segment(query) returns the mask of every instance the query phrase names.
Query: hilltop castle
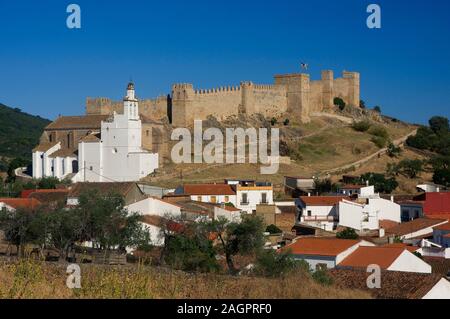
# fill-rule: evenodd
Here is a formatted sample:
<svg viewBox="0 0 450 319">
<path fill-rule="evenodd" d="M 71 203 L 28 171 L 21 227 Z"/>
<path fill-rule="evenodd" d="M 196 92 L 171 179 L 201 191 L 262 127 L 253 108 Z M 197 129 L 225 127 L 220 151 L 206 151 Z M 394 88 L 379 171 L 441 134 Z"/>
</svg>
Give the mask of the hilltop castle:
<svg viewBox="0 0 450 319">
<path fill-rule="evenodd" d="M 260 113 L 267 117 L 277 117 L 287 113 L 292 118 L 296 118 L 303 123 L 308 122 L 311 114 L 333 106 L 334 97 L 340 97 L 350 106 L 359 106 L 360 98 L 360 73 L 344 71 L 341 78 L 334 78 L 333 71 L 327 70 L 322 72 L 320 80 L 312 81 L 308 74 L 297 74 L 275 75 L 273 84 L 256 84 L 252 82 L 241 82 L 239 86 L 228 86 L 205 90 L 194 88 L 193 84 L 174 84 L 170 94 L 154 99 L 148 99 L 140 101 L 140 115 L 155 119 L 159 119 L 167 117 L 174 127 L 192 126 L 194 119 L 205 120 L 210 114 L 219 120 L 223 120 L 230 116 L 241 114 L 249 114 Z M 123 103 L 106 98 L 88 98 L 86 105 L 86 115 L 108 115 L 114 112 L 123 113 Z"/>
</svg>

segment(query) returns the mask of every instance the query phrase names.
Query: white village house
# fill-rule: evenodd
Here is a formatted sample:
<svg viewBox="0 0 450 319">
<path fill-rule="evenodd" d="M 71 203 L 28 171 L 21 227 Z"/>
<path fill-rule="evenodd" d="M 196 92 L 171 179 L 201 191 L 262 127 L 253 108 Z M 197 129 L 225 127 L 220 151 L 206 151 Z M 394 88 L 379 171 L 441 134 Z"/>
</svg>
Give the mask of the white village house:
<svg viewBox="0 0 450 319">
<path fill-rule="evenodd" d="M 101 128 L 99 132 L 92 132 L 80 140 L 78 144 L 78 154 L 62 148 L 61 142 L 40 145 L 33 150 L 33 178 L 56 177 L 60 179 L 70 176 L 73 182 L 112 182 L 137 181 L 153 172 L 158 168 L 158 154 L 142 149 L 142 124 L 139 117 L 138 100 L 135 95 L 134 84 L 129 82 L 127 89 L 127 94 L 124 100 L 124 114 L 115 113 L 104 121 L 101 121 Z"/>
</svg>

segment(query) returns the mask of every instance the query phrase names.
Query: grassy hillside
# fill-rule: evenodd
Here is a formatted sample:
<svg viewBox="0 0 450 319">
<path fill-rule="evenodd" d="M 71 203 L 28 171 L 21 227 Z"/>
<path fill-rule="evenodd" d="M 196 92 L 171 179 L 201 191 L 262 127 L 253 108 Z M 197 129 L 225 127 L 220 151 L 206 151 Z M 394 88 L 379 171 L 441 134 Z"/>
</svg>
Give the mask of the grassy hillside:
<svg viewBox="0 0 450 319">
<path fill-rule="evenodd" d="M 294 274 L 285 278 L 270 279 L 266 278 L 212 274 L 187 273 L 168 269 L 137 265 L 129 265 L 120 267 L 85 264 L 81 265 L 81 289 L 72 290 L 67 288 L 66 283 L 67 276 L 66 269 L 67 265 L 56 263 L 43 263 L 35 261 L 25 260 L 13 262 L 6 262 L 0 259 L 0 298 L 26 299 L 39 298 L 92 298 L 96 299 L 113 298 L 127 299 L 132 298 L 144 298 L 157 299 L 161 298 L 178 299 L 220 299 L 224 298 L 243 299 L 285 299 L 322 299 L 333 298 L 350 299 L 354 298 L 363 299 L 371 298 L 369 294 L 361 291 L 342 289 L 332 286 L 324 286 L 316 282 L 309 276 L 302 273 Z"/>
<path fill-rule="evenodd" d="M 282 139 L 286 140 L 290 149 L 294 150 L 298 156 L 291 156 L 292 161 L 290 165 L 281 164 L 277 174 L 267 175 L 260 175 L 260 165 L 250 164 L 166 164 L 155 177 L 147 177 L 146 181 L 171 188 L 183 183 L 214 182 L 219 182 L 226 178 L 253 179 L 272 182 L 277 187 L 282 185 L 284 176 L 320 176 L 324 172 L 356 162 L 377 152 L 381 149 L 370 140 L 374 137 L 368 132 L 357 132 L 351 126 L 351 118 L 344 122 L 324 115 L 312 117 L 312 121 L 308 124 L 292 123 L 285 127 L 282 123 L 276 125 L 280 128 Z M 373 124 L 385 128 L 390 140 L 394 141 L 414 131 L 416 127 L 403 122 L 381 119 Z M 362 166 L 369 167 L 369 163 Z"/>
<path fill-rule="evenodd" d="M 25 113 L 18 109 L 11 108 L 0 103 L 0 169 L 7 163 L 9 159 L 18 158 L 31 159 L 31 150 L 37 145 L 43 130 L 50 122 L 49 120 L 36 116 Z"/>
</svg>

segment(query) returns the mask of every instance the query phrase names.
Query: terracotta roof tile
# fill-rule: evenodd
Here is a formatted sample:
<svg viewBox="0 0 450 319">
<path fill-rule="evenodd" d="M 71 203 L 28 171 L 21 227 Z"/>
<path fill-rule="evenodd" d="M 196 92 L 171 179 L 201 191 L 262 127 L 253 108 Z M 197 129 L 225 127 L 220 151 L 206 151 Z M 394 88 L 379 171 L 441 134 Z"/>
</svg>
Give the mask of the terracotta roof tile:
<svg viewBox="0 0 450 319">
<path fill-rule="evenodd" d="M 41 204 L 37 199 L 31 198 L 0 198 L 0 203 L 3 203 L 15 209 L 34 209 L 38 208 Z"/>
<path fill-rule="evenodd" d="M 292 254 L 301 255 L 308 255 L 331 256 L 336 256 L 346 250 L 360 242 L 360 240 L 337 239 L 335 238 L 324 238 L 308 237 L 306 238 L 300 238 L 293 243 L 284 247 L 283 250 L 291 250 Z"/>
<path fill-rule="evenodd" d="M 411 246 L 404 243 L 393 243 L 391 244 L 387 244 L 382 246 L 382 247 L 391 248 L 402 248 L 406 249 L 411 252 L 414 252 L 418 250 L 420 248 L 416 246 Z"/>
<path fill-rule="evenodd" d="M 300 200 L 308 206 L 333 206 L 337 204 L 341 201 L 345 199 L 346 200 L 350 200 L 351 198 L 347 196 L 300 196 Z"/>
<path fill-rule="evenodd" d="M 448 231 L 450 231 L 450 222 L 448 222 L 446 223 L 433 228 L 434 229 Z"/>
<path fill-rule="evenodd" d="M 193 195 L 236 195 L 236 193 L 232 187 L 231 185 L 225 184 L 186 184 L 184 185 L 183 186 L 184 194 Z"/>
<path fill-rule="evenodd" d="M 420 230 L 439 225 L 440 224 L 445 222 L 445 220 L 437 219 L 423 218 L 419 218 L 412 221 L 402 223 L 398 225 L 388 229 L 386 232 L 390 234 L 392 234 L 400 236 L 409 234 Z"/>
<path fill-rule="evenodd" d="M 85 191 L 97 191 L 101 194 L 116 193 L 122 195 L 126 195 L 134 186 L 139 187 L 133 182 L 113 182 L 109 183 L 95 182 L 79 182 L 72 186 L 69 192 L 68 197 L 77 197 Z"/>
<path fill-rule="evenodd" d="M 47 142 L 43 142 L 45 143 L 41 143 L 35 147 L 32 151 L 33 152 L 45 152 L 49 150 L 51 148 L 58 144 L 60 142 L 52 142 L 54 143 Z"/>
<path fill-rule="evenodd" d="M 382 228 L 386 230 L 390 230 L 388 229 L 392 228 L 396 226 L 400 224 L 399 223 L 394 221 L 388 220 L 379 220 L 379 224 L 380 228 Z"/>
<path fill-rule="evenodd" d="M 369 289 L 367 286 L 367 281 L 368 273 L 364 270 L 353 270 L 333 269 L 328 272 L 332 278 L 334 283 L 338 288 L 345 289 L 356 289 L 368 292 L 375 298 L 382 299 L 421 299 L 443 278 L 441 275 L 390 271 L 382 271 L 382 283 L 380 289 Z"/>
<path fill-rule="evenodd" d="M 73 149 L 61 149 L 53 153 L 48 156 L 49 158 L 64 157 L 62 158 L 69 157 L 74 157 L 78 156 L 76 154 L 77 151 Z"/>
<path fill-rule="evenodd" d="M 68 129 L 100 129 L 101 125 L 101 121 L 104 121 L 110 117 L 110 115 L 86 115 L 84 116 L 63 116 L 59 117 L 53 122 L 48 125 L 44 130 Z"/>
<path fill-rule="evenodd" d="M 382 269 L 386 269 L 405 251 L 406 247 L 358 247 L 357 249 L 340 263 L 339 262 L 339 266 L 345 266 L 359 268 L 367 268 L 370 264 L 375 264 L 379 265 Z"/>
</svg>

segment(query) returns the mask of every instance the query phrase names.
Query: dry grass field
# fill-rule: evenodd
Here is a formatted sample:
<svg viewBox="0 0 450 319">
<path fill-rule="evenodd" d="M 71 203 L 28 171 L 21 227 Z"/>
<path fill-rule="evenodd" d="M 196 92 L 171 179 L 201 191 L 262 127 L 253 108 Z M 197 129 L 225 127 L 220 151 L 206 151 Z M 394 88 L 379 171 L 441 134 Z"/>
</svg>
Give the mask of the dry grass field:
<svg viewBox="0 0 450 319">
<path fill-rule="evenodd" d="M 128 299 L 132 298 L 173 299 L 219 299 L 228 298 L 237 299 L 262 298 L 273 299 L 283 298 L 290 299 L 324 299 L 329 298 L 350 299 L 354 298 L 361 299 L 371 298 L 368 294 L 362 291 L 338 289 L 332 286 L 323 286 L 313 281 L 309 275 L 302 273 L 291 275 L 285 278 L 275 279 L 209 274 L 193 274 L 141 265 L 109 266 L 81 265 L 81 282 L 82 288 L 72 290 L 66 287 L 66 265 L 54 263 L 45 263 L 28 260 L 22 260 L 13 262 L 0 261 L 0 298 L 29 299 L 41 298 L 48 299 L 60 298 Z"/>
</svg>

